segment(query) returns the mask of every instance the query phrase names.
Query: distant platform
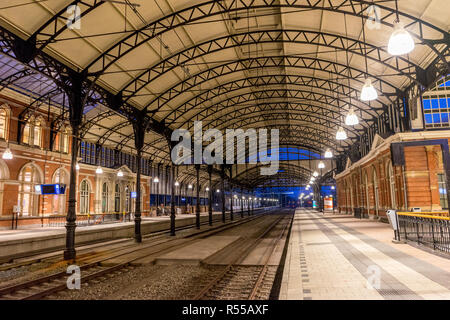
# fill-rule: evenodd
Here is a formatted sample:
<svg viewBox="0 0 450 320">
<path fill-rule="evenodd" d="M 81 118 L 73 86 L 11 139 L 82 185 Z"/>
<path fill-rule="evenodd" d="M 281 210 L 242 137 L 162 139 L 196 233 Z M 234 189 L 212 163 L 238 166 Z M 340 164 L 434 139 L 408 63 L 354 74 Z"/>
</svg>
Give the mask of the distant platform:
<svg viewBox="0 0 450 320">
<path fill-rule="evenodd" d="M 65 227 L 45 227 L 43 228 L 38 228 L 18 230 L 0 230 L 0 263 L 30 255 L 63 249 L 65 246 L 65 237 L 66 231 Z M 114 240 L 124 238 L 132 238 L 134 235 L 134 221 L 98 225 L 84 226 L 80 226 L 76 228 L 76 246 L 85 245 L 91 243 Z M 160 216 L 158 217 L 146 217 L 142 218 L 141 231 L 143 235 L 170 229 L 170 216 Z M 176 227 L 181 227 L 193 224 L 195 223 L 195 214 L 184 214 L 176 216 Z M 208 222 L 208 213 L 201 213 L 201 222 Z M 214 212 L 212 216 L 216 219 L 221 216 L 221 212 Z"/>
</svg>

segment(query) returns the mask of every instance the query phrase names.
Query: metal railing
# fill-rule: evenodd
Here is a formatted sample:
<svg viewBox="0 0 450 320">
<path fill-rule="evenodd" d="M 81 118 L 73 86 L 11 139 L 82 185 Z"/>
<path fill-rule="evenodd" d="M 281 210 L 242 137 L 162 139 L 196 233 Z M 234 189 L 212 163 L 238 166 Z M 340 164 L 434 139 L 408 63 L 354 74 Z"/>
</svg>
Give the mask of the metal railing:
<svg viewBox="0 0 450 320">
<path fill-rule="evenodd" d="M 18 227 L 32 228 L 41 227 L 64 227 L 66 223 L 66 215 L 37 216 L 21 217 L 14 213 L 10 218 L 1 218 L 0 221 L 2 227 L 10 226 L 11 229 L 18 229 Z M 92 214 L 78 214 L 76 218 L 76 226 L 89 226 L 101 224 L 131 221 L 134 219 L 134 213 L 130 212 L 125 213 L 114 213 Z"/>
<path fill-rule="evenodd" d="M 399 229 L 399 233 L 403 240 L 412 241 L 425 246 L 441 252 L 450 253 L 450 218 L 448 217 L 437 216 L 424 213 L 418 214 L 403 212 L 397 212 Z"/>
</svg>

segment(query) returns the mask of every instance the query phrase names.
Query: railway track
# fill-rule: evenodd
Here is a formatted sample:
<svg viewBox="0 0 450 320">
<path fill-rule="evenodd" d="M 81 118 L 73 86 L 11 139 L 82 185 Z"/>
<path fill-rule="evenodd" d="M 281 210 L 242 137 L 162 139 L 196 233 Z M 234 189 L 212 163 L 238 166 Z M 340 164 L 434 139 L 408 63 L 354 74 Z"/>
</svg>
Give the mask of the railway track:
<svg viewBox="0 0 450 320">
<path fill-rule="evenodd" d="M 111 256 L 111 252 L 102 252 L 103 257 L 95 261 L 79 266 L 81 271 L 81 283 L 85 283 L 96 280 L 103 280 L 134 268 L 133 262 L 142 258 L 158 254 L 166 253 L 175 248 L 179 248 L 188 245 L 197 240 L 207 237 L 252 221 L 260 218 L 271 212 L 248 217 L 234 222 L 193 233 L 180 238 L 162 239 L 156 243 L 152 242 L 151 244 L 135 246 L 116 251 Z M 67 289 L 67 280 L 69 275 L 65 271 L 61 271 L 9 286 L 0 288 L 0 300 L 24 300 L 41 299 L 62 290 Z M 124 262 L 111 264 L 107 262 L 119 258 L 125 258 Z M 97 259 L 101 254 L 93 256 Z M 126 255 L 132 255 L 128 259 Z"/>
<path fill-rule="evenodd" d="M 276 245 L 286 233 L 290 223 L 284 223 L 282 230 L 272 241 L 270 247 L 270 252 L 265 259 L 263 265 L 249 266 L 240 264 L 263 239 L 274 230 L 277 225 L 286 217 L 280 217 L 260 234 L 245 245 L 241 252 L 236 252 L 236 258 L 229 264 L 218 274 L 206 279 L 206 283 L 201 284 L 202 288 L 193 298 L 193 300 L 225 300 L 229 299 L 236 300 L 259 300 L 268 299 L 274 282 L 277 270 L 277 266 L 269 265 L 270 259 L 275 251 Z"/>
<path fill-rule="evenodd" d="M 58 261 L 61 255 L 60 250 L 54 250 L 56 251 L 37 254 L 32 255 L 28 257 L 21 257 L 19 262 L 14 262 L 4 263 L 0 264 L 0 273 L 6 271 L 12 271 L 12 270 L 34 265 L 41 263 L 53 263 Z M 135 244 L 133 240 L 129 238 L 117 240 L 109 241 L 105 243 L 100 243 L 88 244 L 78 249 L 78 254 L 82 261 L 84 252 L 92 251 L 93 248 L 100 247 L 104 247 L 109 244 L 112 244 L 112 250 L 117 248 L 117 244 L 130 242 L 130 244 L 124 246 L 127 247 L 131 247 Z M 143 236 L 143 240 L 151 238 L 153 239 L 163 237 L 170 234 L 170 230 L 160 231 L 151 233 Z M 195 223 L 184 226 L 178 227 L 177 226 L 175 230 L 178 232 L 195 228 Z M 218 217 L 213 219 L 213 223 L 222 221 L 222 217 Z M 209 222 L 201 222 L 200 226 L 204 226 L 209 224 Z M 34 259 L 33 256 L 39 257 Z M 257 215 L 259 213 L 255 210 Z"/>
</svg>

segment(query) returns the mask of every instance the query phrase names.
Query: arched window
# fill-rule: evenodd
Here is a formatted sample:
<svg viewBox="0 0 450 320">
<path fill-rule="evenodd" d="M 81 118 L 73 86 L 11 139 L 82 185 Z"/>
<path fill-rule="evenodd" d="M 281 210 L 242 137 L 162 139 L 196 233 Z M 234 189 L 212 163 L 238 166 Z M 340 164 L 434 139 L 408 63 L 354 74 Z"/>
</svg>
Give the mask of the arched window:
<svg viewBox="0 0 450 320">
<path fill-rule="evenodd" d="M 378 182 L 376 170 L 377 169 L 373 168 L 373 172 L 372 176 L 373 180 L 373 184 L 374 200 L 375 213 L 378 217 L 379 202 L 378 195 Z"/>
<path fill-rule="evenodd" d="M 22 168 L 19 174 L 19 181 L 20 185 L 19 190 L 19 200 L 20 212 L 22 216 L 31 216 L 38 215 L 39 199 L 39 192 L 36 192 L 36 185 L 40 185 L 41 181 L 40 175 L 37 168 L 33 165 L 30 164 Z"/>
<path fill-rule="evenodd" d="M 40 118 L 36 118 L 32 116 L 28 120 L 25 125 L 23 130 L 22 141 L 25 144 L 41 147 L 42 139 L 42 130 L 43 120 Z"/>
<path fill-rule="evenodd" d="M 125 188 L 125 211 L 130 212 L 131 212 L 131 200 L 130 187 L 127 185 Z"/>
<path fill-rule="evenodd" d="M 389 186 L 390 191 L 391 205 L 392 209 L 395 209 L 396 207 L 396 200 L 395 181 L 395 177 L 393 169 L 392 164 L 393 163 L 389 162 L 387 172 L 388 172 L 388 176 L 389 182 L 390 188 Z"/>
<path fill-rule="evenodd" d="M 364 177 L 365 193 L 366 205 L 367 213 L 369 213 L 370 207 L 369 191 L 368 184 L 368 179 L 367 174 L 368 173 L 364 172 Z"/>
<path fill-rule="evenodd" d="M 120 190 L 119 184 L 116 184 L 115 187 L 115 198 L 114 202 L 115 212 L 120 212 L 121 195 Z"/>
<path fill-rule="evenodd" d="M 54 150 L 59 152 L 68 153 L 69 145 L 69 131 L 67 127 L 63 126 L 57 134 L 56 134 L 54 146 Z"/>
<path fill-rule="evenodd" d="M 102 187 L 102 213 L 104 213 L 108 212 L 108 205 L 109 193 L 109 189 L 107 183 L 105 182 Z"/>
<path fill-rule="evenodd" d="M 22 141 L 25 144 L 30 144 L 31 131 L 31 127 L 30 122 L 27 122 L 25 125 L 23 130 Z"/>
<path fill-rule="evenodd" d="M 6 141 L 8 137 L 9 121 L 9 109 L 6 108 L 8 107 L 1 107 L 0 110 L 0 139 L 5 139 Z"/>
<path fill-rule="evenodd" d="M 42 123 L 40 119 L 36 119 L 34 123 L 33 134 L 33 145 L 36 146 L 41 146 L 42 125 Z"/>
<path fill-rule="evenodd" d="M 90 208 L 89 204 L 90 196 L 89 183 L 85 180 L 83 180 L 81 184 L 80 193 L 80 213 L 83 214 L 87 214 L 90 212 Z"/>
<path fill-rule="evenodd" d="M 52 213 L 57 214 L 63 214 L 65 213 L 66 205 L 66 194 L 62 194 L 60 195 L 53 195 L 52 206 Z M 54 175 L 53 182 L 53 183 L 58 184 L 68 184 L 68 178 L 66 172 L 62 169 L 61 168 L 56 170 Z M 66 192 L 68 192 L 67 189 Z"/>
</svg>

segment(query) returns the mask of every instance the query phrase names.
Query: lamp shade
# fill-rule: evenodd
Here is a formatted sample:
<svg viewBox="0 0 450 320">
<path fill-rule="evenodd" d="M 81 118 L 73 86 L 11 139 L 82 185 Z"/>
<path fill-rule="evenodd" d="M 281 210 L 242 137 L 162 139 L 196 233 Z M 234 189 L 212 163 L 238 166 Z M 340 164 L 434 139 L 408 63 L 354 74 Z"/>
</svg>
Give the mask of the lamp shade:
<svg viewBox="0 0 450 320">
<path fill-rule="evenodd" d="M 339 140 L 343 140 L 347 139 L 347 135 L 345 131 L 342 127 L 339 127 L 339 128 L 336 134 L 336 139 Z"/>
<path fill-rule="evenodd" d="M 99 166 L 98 166 L 96 170 L 96 174 L 102 174 L 103 172 L 102 168 Z"/>
<path fill-rule="evenodd" d="M 156 176 L 153 180 L 154 183 L 158 183 L 159 182 L 159 178 L 157 177 Z"/>
<path fill-rule="evenodd" d="M 2 158 L 6 160 L 10 160 L 13 159 L 13 155 L 10 149 L 8 148 L 7 147 L 2 156 Z"/>
<path fill-rule="evenodd" d="M 314 171 L 313 174 L 314 177 L 316 177 L 320 174 L 316 171 Z"/>
<path fill-rule="evenodd" d="M 333 154 L 330 148 L 328 148 L 325 152 L 324 157 L 327 158 L 332 158 L 333 156 Z"/>
<path fill-rule="evenodd" d="M 357 115 L 354 112 L 353 108 L 350 108 L 350 109 L 346 117 L 345 122 L 346 125 L 351 126 L 357 125 L 359 122 Z"/>
<path fill-rule="evenodd" d="M 320 161 L 318 165 L 319 170 L 320 169 L 324 169 L 325 167 L 325 166 L 324 162 Z"/>
<path fill-rule="evenodd" d="M 415 45 L 414 41 L 410 34 L 405 30 L 403 24 L 400 22 L 395 22 L 394 25 L 394 30 L 389 40 L 388 45 L 388 52 L 392 55 L 402 55 L 410 53 L 414 49 Z"/>
<path fill-rule="evenodd" d="M 120 170 L 117 172 L 117 176 L 119 177 L 123 177 L 123 173 L 122 170 Z"/>
<path fill-rule="evenodd" d="M 379 97 L 378 96 L 376 89 L 373 86 L 370 79 L 366 79 L 364 86 L 362 88 L 361 93 L 361 97 L 360 97 L 362 101 L 370 101 L 375 100 Z"/>
</svg>

